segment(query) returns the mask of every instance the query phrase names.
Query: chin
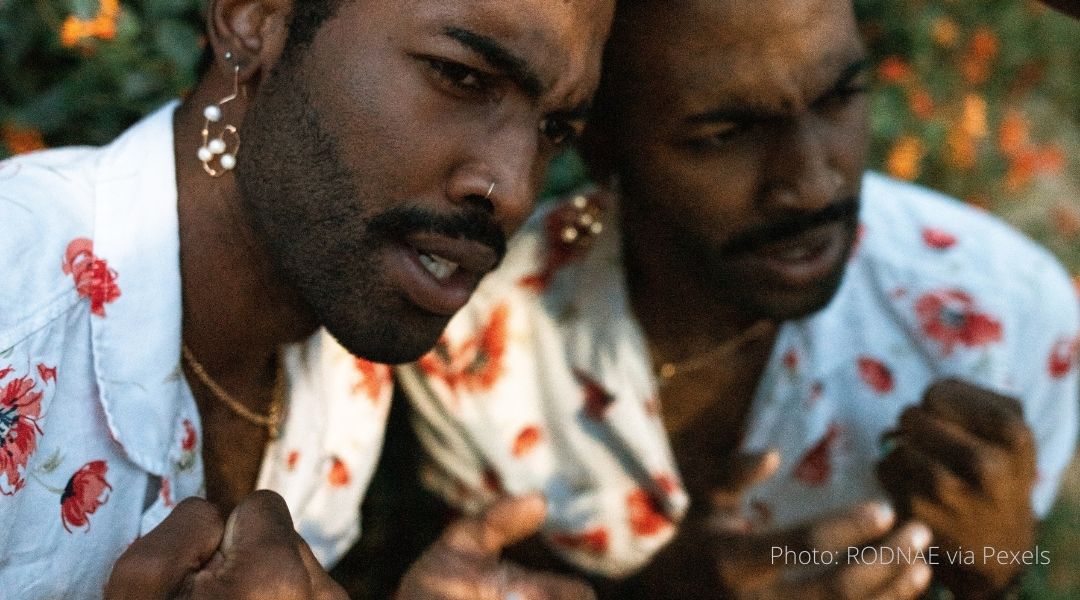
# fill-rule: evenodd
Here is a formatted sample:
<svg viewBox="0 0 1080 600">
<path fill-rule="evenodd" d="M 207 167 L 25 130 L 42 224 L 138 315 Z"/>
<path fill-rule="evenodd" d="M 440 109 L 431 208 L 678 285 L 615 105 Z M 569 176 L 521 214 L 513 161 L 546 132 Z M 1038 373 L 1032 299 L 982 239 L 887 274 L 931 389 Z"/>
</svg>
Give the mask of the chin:
<svg viewBox="0 0 1080 600">
<path fill-rule="evenodd" d="M 339 326 L 328 323 L 324 325 L 328 332 L 346 349 L 355 356 L 373 362 L 392 365 L 414 362 L 431 350 L 438 340 L 449 321 L 447 317 L 432 315 L 414 315 L 397 318 L 382 317 L 373 319 L 361 326 L 354 324 Z"/>
<path fill-rule="evenodd" d="M 834 298 L 843 280 L 845 269 L 841 269 L 813 286 L 799 289 L 779 289 L 751 290 L 752 297 L 745 300 L 760 317 L 776 321 L 785 321 L 796 320 L 808 317 L 826 308 Z"/>
</svg>

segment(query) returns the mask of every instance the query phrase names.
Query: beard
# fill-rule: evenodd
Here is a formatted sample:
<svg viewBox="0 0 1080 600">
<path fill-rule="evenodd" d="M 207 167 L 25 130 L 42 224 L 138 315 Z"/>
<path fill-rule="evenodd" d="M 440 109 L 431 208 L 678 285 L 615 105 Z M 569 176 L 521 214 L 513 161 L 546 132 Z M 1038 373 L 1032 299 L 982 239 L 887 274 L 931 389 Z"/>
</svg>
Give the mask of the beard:
<svg viewBox="0 0 1080 600">
<path fill-rule="evenodd" d="M 307 92 L 308 87 L 292 60 L 283 60 L 264 81 L 243 122 L 245 145 L 236 169 L 243 213 L 255 237 L 268 256 L 277 281 L 291 289 L 317 321 L 352 354 L 373 361 L 391 364 L 413 361 L 430 350 L 450 318 L 422 311 L 391 286 L 386 275 L 388 250 L 410 232 L 423 231 L 478 240 L 496 249 L 500 257 L 504 255 L 507 241 L 489 213 L 479 206 L 465 206 L 452 215 L 434 214 L 406 201 L 389 202 L 390 198 L 403 192 L 393 186 L 408 178 L 381 165 L 403 164 L 377 143 L 367 143 L 360 166 L 350 169 L 342 159 L 341 141 L 328 130 Z M 371 139 L 380 139 L 376 129 Z"/>
</svg>

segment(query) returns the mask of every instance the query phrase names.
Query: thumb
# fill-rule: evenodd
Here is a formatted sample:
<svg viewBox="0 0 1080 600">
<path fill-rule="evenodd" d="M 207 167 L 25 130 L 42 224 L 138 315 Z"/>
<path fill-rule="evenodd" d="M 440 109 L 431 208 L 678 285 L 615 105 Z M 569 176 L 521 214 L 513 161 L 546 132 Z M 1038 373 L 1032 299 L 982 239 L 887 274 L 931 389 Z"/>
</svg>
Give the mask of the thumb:
<svg viewBox="0 0 1080 600">
<path fill-rule="evenodd" d="M 771 449 L 764 452 L 756 453 L 740 453 L 732 458 L 728 481 L 723 485 L 714 490 L 712 500 L 715 509 L 719 511 L 737 511 L 741 503 L 743 494 L 750 488 L 769 479 L 775 474 L 781 463 L 780 451 L 776 449 Z"/>
<path fill-rule="evenodd" d="M 278 494 L 268 490 L 260 490 L 249 495 L 237 506 L 227 520 L 220 547 L 221 553 L 227 556 L 236 549 L 288 544 L 296 534 L 288 507 L 283 498 Z"/>
<path fill-rule="evenodd" d="M 444 533 L 439 542 L 451 549 L 465 554 L 497 557 L 502 549 L 522 541 L 538 531 L 543 524 L 546 513 L 546 503 L 542 495 L 531 494 L 523 497 L 503 499 L 491 506 L 480 516 L 458 520 L 450 525 Z"/>
</svg>

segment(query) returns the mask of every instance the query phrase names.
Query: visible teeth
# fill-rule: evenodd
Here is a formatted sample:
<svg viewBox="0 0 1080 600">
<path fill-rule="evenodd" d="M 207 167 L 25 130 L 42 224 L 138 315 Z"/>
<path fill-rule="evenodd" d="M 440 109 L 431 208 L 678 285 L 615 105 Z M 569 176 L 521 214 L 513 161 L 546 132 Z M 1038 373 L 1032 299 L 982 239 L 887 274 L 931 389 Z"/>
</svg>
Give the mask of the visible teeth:
<svg viewBox="0 0 1080 600">
<path fill-rule="evenodd" d="M 458 264 L 436 255 L 425 254 L 421 253 L 419 257 L 422 264 L 435 278 L 441 281 L 447 280 L 458 268 Z"/>
</svg>

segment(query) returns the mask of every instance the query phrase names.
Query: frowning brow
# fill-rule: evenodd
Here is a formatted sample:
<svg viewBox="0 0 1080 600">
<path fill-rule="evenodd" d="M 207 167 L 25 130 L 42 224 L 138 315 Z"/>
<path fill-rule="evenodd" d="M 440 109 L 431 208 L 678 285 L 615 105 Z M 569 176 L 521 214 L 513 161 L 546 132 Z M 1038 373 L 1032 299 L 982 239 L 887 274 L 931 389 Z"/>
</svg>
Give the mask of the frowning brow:
<svg viewBox="0 0 1080 600">
<path fill-rule="evenodd" d="M 770 119 L 783 118 L 786 114 L 777 112 L 775 108 L 764 106 L 757 106 L 749 102 L 745 102 L 734 108 L 722 108 L 692 115 L 686 118 L 685 122 L 689 125 L 699 125 L 715 123 L 764 121 Z M 835 94 L 851 86 L 859 76 L 871 69 L 872 65 L 868 58 L 860 58 L 849 63 L 842 69 L 824 94 L 815 100 L 816 102 Z"/>
<path fill-rule="evenodd" d="M 453 27 L 447 27 L 443 29 L 443 34 L 457 41 L 477 54 L 491 67 L 499 71 L 525 92 L 532 100 L 538 100 L 544 91 L 545 87 L 540 79 L 525 60 L 515 54 L 495 39 L 469 30 Z"/>
</svg>

